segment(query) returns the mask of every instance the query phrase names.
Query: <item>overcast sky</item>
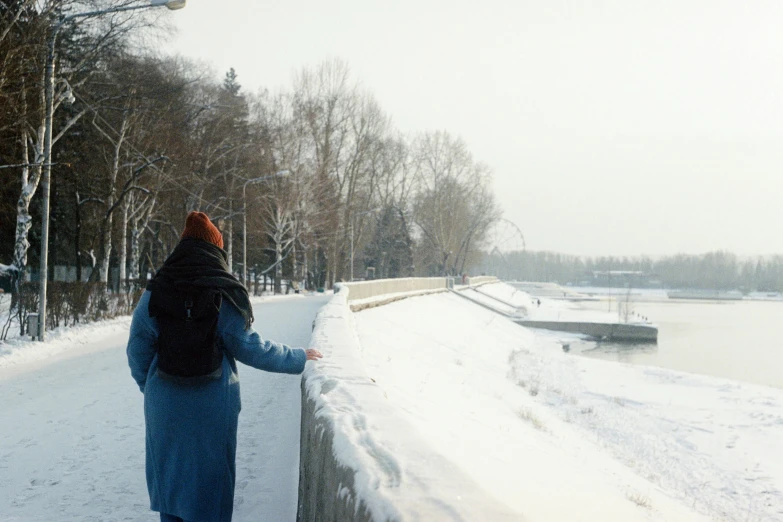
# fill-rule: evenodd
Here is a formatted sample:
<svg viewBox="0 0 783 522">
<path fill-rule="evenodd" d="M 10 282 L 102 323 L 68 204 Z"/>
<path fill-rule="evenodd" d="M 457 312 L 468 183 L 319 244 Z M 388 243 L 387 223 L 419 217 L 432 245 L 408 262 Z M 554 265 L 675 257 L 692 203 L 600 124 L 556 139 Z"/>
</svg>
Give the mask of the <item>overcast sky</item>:
<svg viewBox="0 0 783 522">
<path fill-rule="evenodd" d="M 364 0 L 189 0 L 187 8 L 170 15 L 180 32 L 170 43 L 174 51 L 212 64 L 219 75 L 233 65 L 246 90 L 287 86 L 295 70 L 335 56 L 346 61 L 363 85 L 374 92 L 399 129 L 410 132 L 445 129 L 465 138 L 475 156 L 493 169 L 495 192 L 506 216 L 524 231 L 528 249 L 561 251 L 576 254 L 655 255 L 725 249 L 742 254 L 783 253 L 783 203 L 783 4 L 780 0 L 568 1 L 544 0 L 398 0 L 391 2 Z"/>
</svg>

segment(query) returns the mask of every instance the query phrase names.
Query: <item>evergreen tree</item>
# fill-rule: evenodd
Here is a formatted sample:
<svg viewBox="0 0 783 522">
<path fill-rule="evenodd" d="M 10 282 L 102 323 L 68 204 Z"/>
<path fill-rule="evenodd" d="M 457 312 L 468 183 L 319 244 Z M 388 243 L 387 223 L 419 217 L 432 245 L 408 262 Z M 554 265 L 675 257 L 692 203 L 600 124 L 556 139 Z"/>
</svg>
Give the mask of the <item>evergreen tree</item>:
<svg viewBox="0 0 783 522">
<path fill-rule="evenodd" d="M 413 243 L 405 216 L 400 208 L 392 206 L 387 206 L 381 212 L 376 224 L 374 238 L 365 251 L 365 262 L 366 266 L 375 268 L 375 277 L 380 279 L 387 278 L 412 277 L 413 273 Z"/>
</svg>

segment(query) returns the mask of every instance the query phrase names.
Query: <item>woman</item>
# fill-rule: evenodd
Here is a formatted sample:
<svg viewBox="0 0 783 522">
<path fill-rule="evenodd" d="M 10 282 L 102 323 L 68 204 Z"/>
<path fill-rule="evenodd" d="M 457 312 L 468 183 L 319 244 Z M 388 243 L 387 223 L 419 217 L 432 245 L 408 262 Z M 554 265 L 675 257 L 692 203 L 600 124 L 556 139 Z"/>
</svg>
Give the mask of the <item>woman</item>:
<svg viewBox="0 0 783 522">
<path fill-rule="evenodd" d="M 134 312 L 127 351 L 131 373 L 143 393 L 146 428 L 146 471 L 151 510 L 160 512 L 161 521 L 214 522 L 232 520 L 238 415 L 241 408 L 239 383 L 236 361 L 266 371 L 293 374 L 302 374 L 306 361 L 322 358 L 318 351 L 290 347 L 261 339 L 251 326 L 253 316 L 247 290 L 229 271 L 221 233 L 202 212 L 190 212 L 181 241 L 148 286 Z M 172 322 L 163 320 L 159 312 L 167 306 L 166 300 L 183 288 L 202 290 L 218 297 L 213 339 L 205 344 L 217 351 L 216 367 L 200 377 L 177 372 L 176 352 L 166 351 L 169 346 L 159 346 L 159 340 L 171 339 Z"/>
</svg>

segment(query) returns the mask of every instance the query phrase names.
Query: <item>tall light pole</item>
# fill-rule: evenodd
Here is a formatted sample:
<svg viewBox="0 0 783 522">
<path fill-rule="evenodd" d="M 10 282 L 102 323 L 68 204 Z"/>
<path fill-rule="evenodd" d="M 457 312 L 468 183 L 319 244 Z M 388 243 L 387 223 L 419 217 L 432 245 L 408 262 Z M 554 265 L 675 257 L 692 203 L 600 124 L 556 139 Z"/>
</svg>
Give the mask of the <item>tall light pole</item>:
<svg viewBox="0 0 783 522">
<path fill-rule="evenodd" d="M 355 253 L 354 248 L 354 229 L 353 218 L 350 224 L 350 281 L 352 282 L 354 279 L 354 257 Z M 376 212 L 382 209 L 380 208 L 373 209 L 356 214 L 352 217 L 357 217 Z"/>
<path fill-rule="evenodd" d="M 158 7 L 166 7 L 172 10 L 180 9 L 186 6 L 186 0 L 150 0 L 150 4 L 119 7 L 73 14 L 65 17 L 53 27 L 48 44 L 47 59 L 45 73 L 45 121 L 43 171 L 41 179 L 43 203 L 42 210 L 42 225 L 40 274 L 39 279 L 39 307 L 38 338 L 42 343 L 45 339 L 46 319 L 46 296 L 48 273 L 48 245 L 49 225 L 52 136 L 54 108 L 54 93 L 55 55 L 56 39 L 59 32 L 66 23 L 77 18 L 89 18 L 106 14 Z"/>
<path fill-rule="evenodd" d="M 247 186 L 254 183 L 262 182 L 271 178 L 287 176 L 291 172 L 288 170 L 281 170 L 272 175 L 264 176 L 248 180 L 243 185 L 243 190 L 242 194 L 243 202 L 243 278 L 242 282 L 247 288 L 247 215 L 246 192 Z"/>
</svg>

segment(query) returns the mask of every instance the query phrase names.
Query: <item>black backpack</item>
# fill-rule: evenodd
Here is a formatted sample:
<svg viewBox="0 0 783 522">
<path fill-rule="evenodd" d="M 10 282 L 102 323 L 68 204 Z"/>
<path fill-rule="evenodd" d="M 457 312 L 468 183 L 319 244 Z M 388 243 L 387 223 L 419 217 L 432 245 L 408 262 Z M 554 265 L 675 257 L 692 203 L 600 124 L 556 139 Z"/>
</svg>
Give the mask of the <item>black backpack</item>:
<svg viewBox="0 0 783 522">
<path fill-rule="evenodd" d="M 222 363 L 223 353 L 217 335 L 217 328 L 222 299 L 221 293 L 216 289 L 182 285 L 174 287 L 167 285 L 167 291 L 159 288 L 152 291 L 149 304 L 149 315 L 158 319 L 159 335 L 157 344 L 158 360 L 158 371 L 161 376 L 185 384 L 194 384 L 219 379 L 222 374 Z"/>
</svg>

